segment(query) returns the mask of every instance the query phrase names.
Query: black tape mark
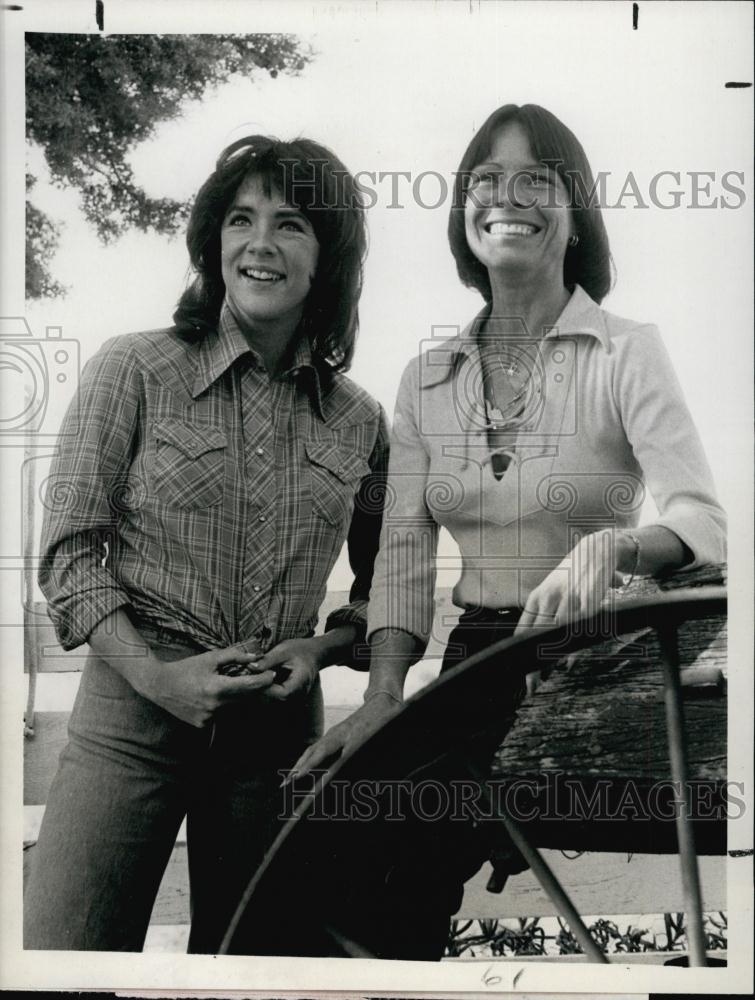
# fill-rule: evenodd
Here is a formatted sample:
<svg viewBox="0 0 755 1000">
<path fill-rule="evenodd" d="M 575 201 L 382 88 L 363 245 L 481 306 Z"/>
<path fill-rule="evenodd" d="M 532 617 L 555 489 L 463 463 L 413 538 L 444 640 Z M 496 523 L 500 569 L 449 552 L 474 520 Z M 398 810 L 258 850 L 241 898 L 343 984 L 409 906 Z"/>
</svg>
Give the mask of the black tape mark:
<svg viewBox="0 0 755 1000">
<path fill-rule="evenodd" d="M 725 88 L 748 88 L 753 86 L 752 82 L 747 82 L 731 81 L 725 83 Z"/>
<path fill-rule="evenodd" d="M 6 4 L 8 5 L 3 5 L 3 9 L 10 11 L 23 11 L 23 5 L 11 4 Z"/>
<path fill-rule="evenodd" d="M 635 2 L 632 6 L 633 6 L 632 15 L 632 22 L 633 30 L 638 30 L 639 8 L 639 4 Z"/>
<path fill-rule="evenodd" d="M 744 857 L 753 855 L 753 849 L 744 849 L 740 850 L 729 850 L 728 855 L 733 858 L 736 857 Z"/>
<path fill-rule="evenodd" d="M 103 0 L 96 0 L 96 8 L 95 15 L 97 24 L 100 31 L 104 31 L 104 4 Z"/>
</svg>

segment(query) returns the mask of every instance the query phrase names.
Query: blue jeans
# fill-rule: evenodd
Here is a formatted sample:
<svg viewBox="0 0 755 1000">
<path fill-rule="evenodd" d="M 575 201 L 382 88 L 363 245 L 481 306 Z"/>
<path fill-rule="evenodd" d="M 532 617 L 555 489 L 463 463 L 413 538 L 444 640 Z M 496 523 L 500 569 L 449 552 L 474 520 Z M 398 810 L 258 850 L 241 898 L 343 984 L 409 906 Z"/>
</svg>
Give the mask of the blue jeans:
<svg viewBox="0 0 755 1000">
<path fill-rule="evenodd" d="M 49 795 L 24 900 L 24 948 L 39 949 L 139 951 L 143 945 L 154 901 L 182 820 L 186 816 L 192 917 L 189 952 L 216 952 L 243 889 L 262 858 L 278 828 L 280 775 L 322 731 L 322 698 L 318 684 L 307 699 L 284 703 L 253 699 L 219 713 L 211 726 L 200 729 L 184 723 L 141 696 L 113 669 L 90 652 L 69 724 L 69 738 Z M 169 639 L 162 630 L 139 629 L 160 660 L 171 661 L 198 654 L 199 647 Z"/>
</svg>

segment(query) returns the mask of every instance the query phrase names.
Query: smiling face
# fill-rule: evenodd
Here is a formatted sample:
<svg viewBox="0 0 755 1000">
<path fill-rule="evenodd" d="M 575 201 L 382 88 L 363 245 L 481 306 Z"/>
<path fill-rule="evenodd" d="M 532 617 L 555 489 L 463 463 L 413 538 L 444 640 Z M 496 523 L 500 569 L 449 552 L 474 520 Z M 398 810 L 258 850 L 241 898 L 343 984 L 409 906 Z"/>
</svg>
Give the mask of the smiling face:
<svg viewBox="0 0 755 1000">
<path fill-rule="evenodd" d="M 492 281 L 496 274 L 563 285 L 563 262 L 572 228 L 567 189 L 557 172 L 536 161 L 526 130 L 518 123 L 512 120 L 496 131 L 487 160 L 474 168 L 475 177 L 468 190 L 465 205 L 465 233 L 470 250 L 489 271 Z"/>
<path fill-rule="evenodd" d="M 259 176 L 249 175 L 242 181 L 224 218 L 221 231 L 222 276 L 226 290 L 226 298 L 233 314 L 243 330 L 250 332 L 256 328 L 278 326 L 291 333 L 300 320 L 317 266 L 319 247 L 312 225 L 300 211 L 283 201 L 273 190 L 269 197 Z"/>
</svg>

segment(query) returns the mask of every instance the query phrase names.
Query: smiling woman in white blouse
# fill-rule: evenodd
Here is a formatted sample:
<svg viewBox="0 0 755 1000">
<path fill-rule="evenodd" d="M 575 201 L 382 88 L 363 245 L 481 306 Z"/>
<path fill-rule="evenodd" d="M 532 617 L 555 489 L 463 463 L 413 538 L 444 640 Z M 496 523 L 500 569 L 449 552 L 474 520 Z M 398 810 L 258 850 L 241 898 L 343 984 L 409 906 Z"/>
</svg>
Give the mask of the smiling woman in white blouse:
<svg viewBox="0 0 755 1000">
<path fill-rule="evenodd" d="M 725 522 L 701 444 L 656 326 L 616 317 L 599 307 L 611 285 L 611 254 L 589 164 L 579 141 L 555 116 L 535 104 L 497 108 L 475 135 L 460 162 L 448 236 L 462 282 L 481 292 L 486 306 L 459 336 L 436 344 L 409 363 L 400 385 L 395 413 L 386 508 L 368 615 L 372 660 L 364 705 L 306 752 L 296 767 L 299 773 L 357 744 L 400 708 L 407 669 L 424 653 L 432 627 L 438 531 L 444 525 L 459 545 L 463 566 L 452 597 L 463 613 L 446 646 L 443 670 L 510 634 L 562 623 L 595 611 L 611 586 L 636 574 L 650 574 L 724 560 Z M 480 856 L 449 872 L 448 915 L 459 901 L 458 884 L 483 860 Z M 659 512 L 654 522 L 638 526 L 647 489 Z M 509 709 L 513 712 L 525 692 L 512 684 Z M 490 756 L 495 746 L 481 741 L 481 752 Z"/>
</svg>

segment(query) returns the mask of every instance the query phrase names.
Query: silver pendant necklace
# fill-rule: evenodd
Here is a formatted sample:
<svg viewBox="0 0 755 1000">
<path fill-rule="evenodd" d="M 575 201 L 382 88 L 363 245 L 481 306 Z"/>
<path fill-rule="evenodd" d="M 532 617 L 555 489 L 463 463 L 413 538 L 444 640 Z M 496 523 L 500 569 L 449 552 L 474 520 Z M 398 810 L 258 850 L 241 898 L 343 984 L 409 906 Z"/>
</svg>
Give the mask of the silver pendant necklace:
<svg viewBox="0 0 755 1000">
<path fill-rule="evenodd" d="M 513 429 L 521 420 L 527 405 L 528 388 L 531 378 L 531 371 L 521 360 L 490 353 L 487 359 L 488 367 L 488 376 L 484 381 L 484 390 L 483 394 L 488 424 L 485 429 L 501 432 Z"/>
</svg>

